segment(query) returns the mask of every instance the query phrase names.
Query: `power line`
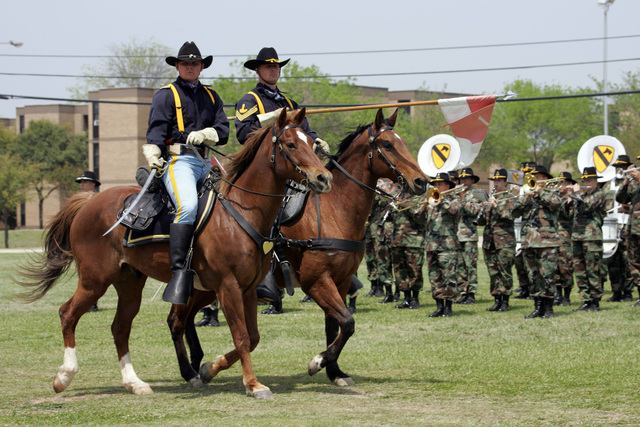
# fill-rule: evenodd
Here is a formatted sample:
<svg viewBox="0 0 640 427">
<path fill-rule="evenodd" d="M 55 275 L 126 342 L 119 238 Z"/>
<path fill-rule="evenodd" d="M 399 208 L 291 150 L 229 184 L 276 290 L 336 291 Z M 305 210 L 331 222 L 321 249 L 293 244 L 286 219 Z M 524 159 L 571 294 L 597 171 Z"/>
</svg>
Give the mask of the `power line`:
<svg viewBox="0 0 640 427">
<path fill-rule="evenodd" d="M 282 76 L 282 80 L 289 79 L 308 79 L 331 78 L 385 77 L 419 75 L 448 74 L 460 73 L 517 70 L 543 68 L 587 65 L 622 62 L 636 61 L 640 60 L 640 58 L 624 58 L 622 59 L 610 59 L 606 61 L 602 60 L 549 64 L 483 68 L 429 71 L 386 73 L 348 74 L 319 75 L 305 76 Z M 71 78 L 92 78 L 115 79 L 125 79 L 140 80 L 144 79 L 155 80 L 167 80 L 167 77 L 131 76 L 94 76 L 63 74 L 35 73 L 14 73 L 0 72 L 0 75 L 11 76 L 46 77 Z M 256 76 L 229 76 L 207 77 L 201 76 L 199 80 L 254 80 Z"/>
<path fill-rule="evenodd" d="M 523 46 L 570 43 L 610 40 L 640 37 L 640 33 L 635 35 L 629 35 L 601 37 L 539 41 L 472 45 L 448 46 L 414 48 L 373 50 L 343 51 L 309 52 L 296 52 L 282 53 L 283 56 L 312 56 L 335 55 L 371 54 L 392 53 L 401 53 L 427 51 L 471 49 Z M 95 58 L 99 59 L 104 58 L 164 58 L 164 56 L 152 55 L 84 55 L 62 54 L 58 55 L 50 54 L 0 54 L 0 57 L 46 58 L 79 58 L 86 59 Z M 214 56 L 217 58 L 243 58 L 255 55 L 253 54 L 220 54 Z"/>
<path fill-rule="evenodd" d="M 575 94 L 547 96 L 523 98 L 517 97 L 506 99 L 497 99 L 496 102 L 519 102 L 528 101 L 551 100 L 578 98 L 612 96 L 631 95 L 640 94 L 640 90 L 629 90 L 625 91 L 601 93 Z M 110 104 L 133 105 L 151 105 L 151 102 L 118 101 L 63 98 L 46 97 L 6 94 L 0 94 L 0 99 L 31 99 L 38 100 L 61 101 L 79 103 L 95 103 Z M 300 107 L 313 108 L 324 108 L 347 107 L 373 105 L 371 104 L 305 104 Z M 225 104 L 224 107 L 229 108 L 234 108 L 236 104 Z M 402 105 L 402 101 L 397 103 L 400 108 Z"/>
</svg>

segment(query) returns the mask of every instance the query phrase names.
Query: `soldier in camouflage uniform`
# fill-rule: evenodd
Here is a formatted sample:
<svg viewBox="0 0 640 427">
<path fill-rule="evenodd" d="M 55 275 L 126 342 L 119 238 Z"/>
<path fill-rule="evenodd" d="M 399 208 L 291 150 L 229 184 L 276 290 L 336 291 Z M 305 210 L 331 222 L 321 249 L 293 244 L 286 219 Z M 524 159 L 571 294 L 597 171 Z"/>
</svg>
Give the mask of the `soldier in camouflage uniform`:
<svg viewBox="0 0 640 427">
<path fill-rule="evenodd" d="M 524 261 L 524 256 L 522 252 L 522 241 L 526 233 L 526 229 L 524 229 L 521 218 L 518 218 L 513 224 L 520 223 L 520 242 L 521 240 L 520 248 L 516 253 L 515 264 L 519 286 L 519 288 L 515 291 L 521 293 L 513 298 L 518 299 L 531 299 L 529 292 L 530 284 L 527 270 Z M 525 173 L 530 173 L 537 167 L 535 162 L 527 161 L 529 162 L 522 162 L 519 170 Z"/>
<path fill-rule="evenodd" d="M 404 300 L 394 308 L 402 309 L 406 308 L 413 309 L 419 308 L 419 293 L 423 287 L 423 278 L 422 269 L 424 262 L 424 255 L 425 249 L 424 244 L 425 236 L 424 223 L 417 223 L 415 214 L 418 210 L 416 207 L 397 211 L 394 217 L 394 234 L 391 247 L 393 269 L 396 285 L 404 294 Z"/>
<path fill-rule="evenodd" d="M 561 172 L 559 176 L 565 180 L 560 185 L 559 193 L 563 201 L 562 207 L 558 210 L 558 234 L 561 241 L 558 250 L 558 265 L 556 287 L 557 291 L 554 301 L 554 305 L 562 305 L 567 306 L 571 305 L 570 296 L 574 284 L 573 273 L 573 255 L 571 235 L 573 224 L 572 200 L 569 194 L 573 192 L 574 187 L 577 183 L 569 172 Z"/>
<path fill-rule="evenodd" d="M 381 218 L 378 223 L 380 234 L 379 244 L 377 254 L 378 279 L 380 284 L 384 287 L 385 293 L 384 298 L 378 303 L 389 303 L 399 301 L 399 291 L 396 284 L 396 289 L 394 294 L 392 287 L 394 282 L 392 260 L 392 245 L 394 233 L 394 227 L 396 211 L 389 200 L 385 200 Z M 384 187 L 384 191 L 390 194 L 395 194 L 399 191 L 400 187 L 396 184 L 390 182 Z"/>
<path fill-rule="evenodd" d="M 460 201 L 452 194 L 441 195 L 440 201 L 436 203 L 433 199 L 416 211 L 415 220 L 420 223 L 425 222 L 427 261 L 430 282 L 432 287 L 432 297 L 436 300 L 437 308 L 429 317 L 448 317 L 452 315 L 452 303 L 458 293 L 457 278 L 457 253 L 459 249 L 459 243 L 457 239 L 456 230 L 457 215 L 460 208 Z M 447 173 L 438 173 L 434 179 L 430 181 L 441 193 L 455 186 Z"/>
<path fill-rule="evenodd" d="M 378 256 L 379 246 L 383 240 L 383 228 L 381 224 L 388 204 L 388 199 L 376 194 L 372 206 L 367 222 L 365 237 L 365 253 L 364 257 L 368 273 L 368 278 L 371 284 L 371 291 L 364 296 L 375 297 L 379 297 L 384 295 L 383 286 L 379 279 L 379 260 Z M 385 179 L 378 179 L 378 188 L 384 187 L 385 183 Z"/>
<path fill-rule="evenodd" d="M 581 178 L 583 182 L 583 189 L 573 198 L 573 226 L 572 231 L 573 253 L 573 264 L 577 285 L 580 290 L 583 304 L 573 311 L 586 310 L 599 312 L 599 302 L 603 294 L 603 285 L 601 279 L 601 262 L 603 251 L 603 243 L 602 224 L 607 211 L 607 201 L 605 192 L 600 189 L 597 180 L 599 178 L 595 167 L 585 167 Z"/>
<path fill-rule="evenodd" d="M 509 298 L 512 293 L 513 281 L 512 269 L 515 256 L 515 243 L 514 222 L 512 214 L 514 202 L 512 195 L 507 192 L 507 169 L 497 169 L 489 179 L 493 181 L 494 186 L 492 192 L 496 194 L 485 205 L 484 214 L 479 217 L 479 225 L 484 225 L 483 238 L 483 252 L 490 279 L 490 292 L 496 303 L 486 311 L 505 312 L 509 310 Z"/>
<path fill-rule="evenodd" d="M 522 245 L 525 264 L 529 275 L 530 287 L 529 291 L 535 302 L 534 311 L 524 318 L 550 318 L 554 316 L 553 309 L 553 301 L 556 291 L 557 249 L 559 245 L 557 212 L 561 205 L 561 199 L 558 193 L 551 188 L 546 187 L 544 183 L 539 183 L 536 189 L 522 196 L 516 203 L 514 207 L 514 216 L 523 215 L 523 230 L 527 230 Z M 544 166 L 538 165 L 532 172 L 538 182 L 552 177 Z"/>
<path fill-rule="evenodd" d="M 611 298 L 607 299 L 608 302 L 627 302 L 632 300 L 633 281 L 632 281 L 627 267 L 628 265 L 626 245 L 626 241 L 623 236 L 619 235 L 620 240 L 614 254 L 604 260 L 609 277 L 613 294 Z M 612 165 L 617 168 L 625 170 L 633 166 L 628 155 L 620 155 Z M 626 213 L 629 206 L 620 204 L 617 211 L 621 213 Z M 616 178 L 615 183 L 616 189 L 623 185 L 624 178 Z"/>
<path fill-rule="evenodd" d="M 455 303 L 468 304 L 474 304 L 478 285 L 477 278 L 478 240 L 477 225 L 474 223 L 482 206 L 473 195 L 472 190 L 474 189 L 473 185 L 479 181 L 479 177 L 474 174 L 472 168 L 465 168 L 460 171 L 459 175 L 460 183 L 465 186 L 465 191 L 461 192 L 459 196 L 461 201 L 461 208 L 458 212 L 458 225 L 457 236 L 460 243 L 460 252 L 458 258 L 458 269 L 459 279 L 458 284 L 460 291 L 460 299 Z"/>
<path fill-rule="evenodd" d="M 627 224 L 623 230 L 623 235 L 626 241 L 627 247 L 627 253 L 628 269 L 633 285 L 640 291 L 640 174 L 638 170 L 627 171 L 625 179 L 616 196 L 616 201 L 622 204 L 629 204 L 629 219 Z M 640 306 L 640 299 L 633 305 Z M 640 159 L 640 155 L 636 158 Z"/>
</svg>

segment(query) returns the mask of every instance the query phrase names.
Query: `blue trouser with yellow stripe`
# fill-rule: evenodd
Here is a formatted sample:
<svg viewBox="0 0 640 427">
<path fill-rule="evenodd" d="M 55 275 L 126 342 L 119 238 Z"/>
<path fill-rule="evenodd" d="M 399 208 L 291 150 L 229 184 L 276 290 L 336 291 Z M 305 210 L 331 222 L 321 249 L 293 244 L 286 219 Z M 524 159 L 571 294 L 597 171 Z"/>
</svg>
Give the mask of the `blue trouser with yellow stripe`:
<svg viewBox="0 0 640 427">
<path fill-rule="evenodd" d="M 206 176 L 208 169 L 196 155 L 192 154 L 184 154 L 182 155 L 170 154 L 167 160 L 167 164 L 163 179 L 166 189 L 174 205 L 176 212 L 174 223 L 187 224 L 192 224 L 195 222 L 198 206 L 197 182 Z M 206 158 L 205 162 L 210 162 Z"/>
</svg>

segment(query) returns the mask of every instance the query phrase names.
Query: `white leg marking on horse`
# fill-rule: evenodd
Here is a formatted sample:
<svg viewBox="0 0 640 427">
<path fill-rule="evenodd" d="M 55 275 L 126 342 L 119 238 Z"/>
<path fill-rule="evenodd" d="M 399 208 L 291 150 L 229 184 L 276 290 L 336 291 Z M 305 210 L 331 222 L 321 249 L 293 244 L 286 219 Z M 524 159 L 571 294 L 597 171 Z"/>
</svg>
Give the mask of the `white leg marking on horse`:
<svg viewBox="0 0 640 427">
<path fill-rule="evenodd" d="M 54 390 L 59 393 L 67 388 L 78 371 L 79 369 L 75 348 L 65 348 L 64 352 L 63 365 L 60 366 L 57 374 L 54 380 Z"/>
<path fill-rule="evenodd" d="M 337 378 L 333 381 L 335 385 L 341 387 L 352 386 L 356 385 L 352 378 L 348 377 L 346 378 Z"/>
<path fill-rule="evenodd" d="M 137 395 L 153 394 L 152 390 L 148 384 L 139 379 L 134 370 L 129 353 L 127 353 L 120 359 L 119 363 L 124 387 L 130 392 Z"/>
<path fill-rule="evenodd" d="M 322 368 L 321 369 L 321 365 L 323 358 L 319 355 L 317 355 L 309 361 L 308 366 L 308 372 L 310 376 L 311 376 L 319 372 Z"/>
</svg>

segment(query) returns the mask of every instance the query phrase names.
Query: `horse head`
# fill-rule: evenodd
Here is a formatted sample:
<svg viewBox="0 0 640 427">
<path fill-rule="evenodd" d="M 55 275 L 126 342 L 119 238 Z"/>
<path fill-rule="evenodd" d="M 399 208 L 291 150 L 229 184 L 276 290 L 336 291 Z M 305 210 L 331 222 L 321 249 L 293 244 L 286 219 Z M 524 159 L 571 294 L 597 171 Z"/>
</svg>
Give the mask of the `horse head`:
<svg viewBox="0 0 640 427">
<path fill-rule="evenodd" d="M 369 126 L 368 131 L 370 150 L 370 168 L 372 172 L 380 177 L 386 177 L 403 185 L 413 194 L 423 194 L 427 188 L 428 179 L 421 170 L 416 161 L 409 151 L 406 141 L 394 129 L 398 113 L 398 109 L 389 117 L 385 119 L 382 109 L 378 109 L 374 123 Z"/>
<path fill-rule="evenodd" d="M 332 174 L 324 166 L 316 154 L 312 151 L 313 142 L 309 136 L 304 132 L 301 126 L 305 118 L 306 110 L 302 108 L 291 113 L 283 109 L 271 130 L 273 149 L 270 160 L 274 168 L 279 174 L 287 178 L 307 185 L 313 190 L 319 193 L 329 192 L 331 188 Z M 284 161 L 277 161 L 276 150 L 279 151 Z"/>
</svg>

